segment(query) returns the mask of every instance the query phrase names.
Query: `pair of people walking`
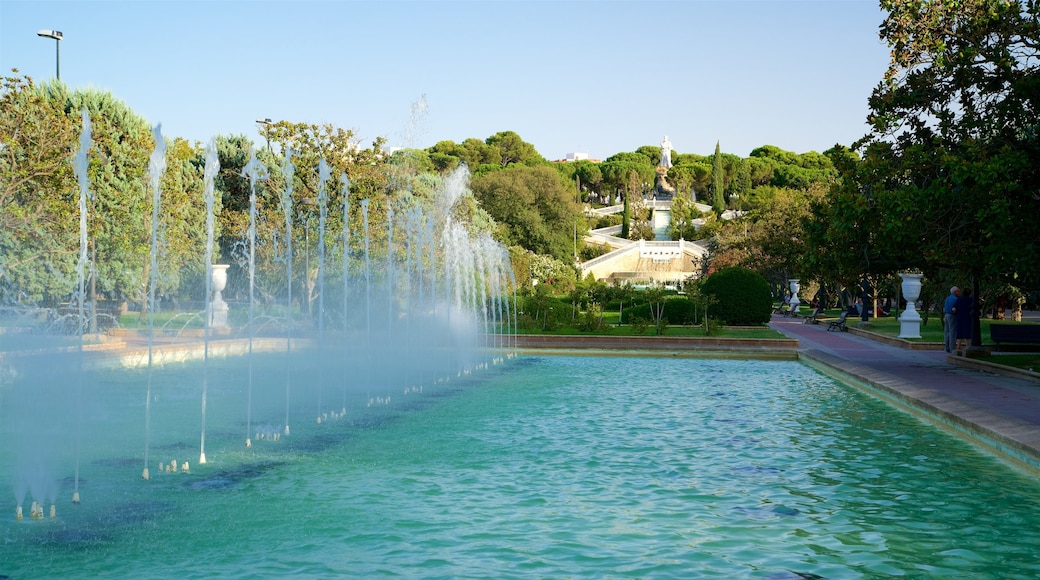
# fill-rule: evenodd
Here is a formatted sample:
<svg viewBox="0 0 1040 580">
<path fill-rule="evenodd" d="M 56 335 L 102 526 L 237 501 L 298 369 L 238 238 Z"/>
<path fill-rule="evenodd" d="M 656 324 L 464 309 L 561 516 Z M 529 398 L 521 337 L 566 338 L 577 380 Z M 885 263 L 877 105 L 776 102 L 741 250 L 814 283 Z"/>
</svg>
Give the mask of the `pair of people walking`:
<svg viewBox="0 0 1040 580">
<path fill-rule="evenodd" d="M 950 290 L 950 294 L 944 302 L 944 341 L 945 351 L 949 353 L 966 349 L 970 344 L 972 339 L 974 303 L 971 288 L 961 289 L 954 285 Z"/>
</svg>

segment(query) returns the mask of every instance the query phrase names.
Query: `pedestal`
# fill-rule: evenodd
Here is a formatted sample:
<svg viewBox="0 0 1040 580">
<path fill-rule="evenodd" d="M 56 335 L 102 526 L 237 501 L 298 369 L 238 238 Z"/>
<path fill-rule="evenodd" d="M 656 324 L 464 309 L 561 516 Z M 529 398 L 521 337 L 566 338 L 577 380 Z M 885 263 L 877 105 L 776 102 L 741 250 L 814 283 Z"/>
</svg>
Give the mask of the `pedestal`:
<svg viewBox="0 0 1040 580">
<path fill-rule="evenodd" d="M 901 288 L 903 296 L 907 303 L 907 308 L 899 315 L 900 329 L 899 338 L 921 338 L 920 331 L 921 318 L 916 309 L 915 303 L 920 294 L 922 274 L 901 274 L 900 275 L 902 279 Z"/>
</svg>

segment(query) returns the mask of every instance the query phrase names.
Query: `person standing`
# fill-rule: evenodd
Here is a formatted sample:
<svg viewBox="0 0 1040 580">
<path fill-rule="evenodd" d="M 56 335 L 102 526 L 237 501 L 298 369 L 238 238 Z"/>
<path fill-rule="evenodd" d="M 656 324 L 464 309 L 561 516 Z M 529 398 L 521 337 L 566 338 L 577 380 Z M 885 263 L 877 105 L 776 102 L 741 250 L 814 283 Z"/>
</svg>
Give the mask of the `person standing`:
<svg viewBox="0 0 1040 580">
<path fill-rule="evenodd" d="M 956 300 L 956 327 L 957 331 L 956 340 L 956 350 L 966 350 L 970 345 L 972 337 L 972 316 L 974 312 L 974 301 L 972 295 L 972 289 L 967 287 L 961 292 L 961 296 Z"/>
<path fill-rule="evenodd" d="M 960 288 L 954 285 L 950 290 L 950 295 L 945 299 L 944 306 L 944 344 L 945 352 L 950 353 L 956 348 L 957 327 L 956 309 L 958 299 L 960 295 Z"/>
</svg>

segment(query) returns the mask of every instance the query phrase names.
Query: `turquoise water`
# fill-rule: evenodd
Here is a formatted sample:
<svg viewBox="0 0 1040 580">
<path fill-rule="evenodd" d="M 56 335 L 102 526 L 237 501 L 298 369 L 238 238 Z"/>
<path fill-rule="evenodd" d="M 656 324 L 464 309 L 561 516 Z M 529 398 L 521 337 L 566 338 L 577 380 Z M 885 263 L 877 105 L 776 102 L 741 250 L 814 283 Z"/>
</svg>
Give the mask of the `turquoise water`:
<svg viewBox="0 0 1040 580">
<path fill-rule="evenodd" d="M 5 444 L 0 451 L 0 549 L 0 573 L 13 577 L 305 577 L 562 578 L 733 578 L 976 577 L 1033 578 L 1040 574 L 1040 485 L 969 446 L 795 362 L 626 358 L 524 357 L 469 378 L 392 396 L 390 403 L 367 404 L 377 393 L 349 393 L 347 418 L 317 426 L 312 419 L 316 401 L 334 399 L 335 387 L 317 396 L 314 375 L 298 374 L 292 437 L 242 446 L 244 390 L 240 372 L 223 361 L 211 367 L 206 466 L 198 466 L 198 367 L 184 367 L 156 378 L 151 454 L 158 460 L 192 461 L 191 474 L 159 474 L 141 482 L 143 409 L 140 372 L 123 371 L 89 384 L 93 402 L 78 429 L 89 442 L 82 452 L 82 506 L 70 505 L 70 481 L 62 479 L 56 520 L 14 522 L 12 488 L 27 427 L 16 413 L 33 405 L 8 391 L 0 406 Z M 254 387 L 255 415 L 276 425 L 284 401 L 277 357 L 268 357 Z M 65 465 L 71 450 L 49 463 Z"/>
</svg>

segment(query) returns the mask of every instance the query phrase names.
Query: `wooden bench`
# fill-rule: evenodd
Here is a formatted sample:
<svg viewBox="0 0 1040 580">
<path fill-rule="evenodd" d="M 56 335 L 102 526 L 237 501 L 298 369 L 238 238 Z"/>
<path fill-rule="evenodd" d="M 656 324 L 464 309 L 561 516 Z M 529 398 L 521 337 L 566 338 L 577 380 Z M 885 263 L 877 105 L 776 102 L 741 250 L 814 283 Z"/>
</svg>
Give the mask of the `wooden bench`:
<svg viewBox="0 0 1040 580">
<path fill-rule="evenodd" d="M 990 329 L 991 339 L 997 347 L 996 350 L 1000 352 L 1002 343 L 1020 343 L 1029 344 L 1031 343 L 1040 345 L 1040 324 L 991 324 Z"/>
</svg>

